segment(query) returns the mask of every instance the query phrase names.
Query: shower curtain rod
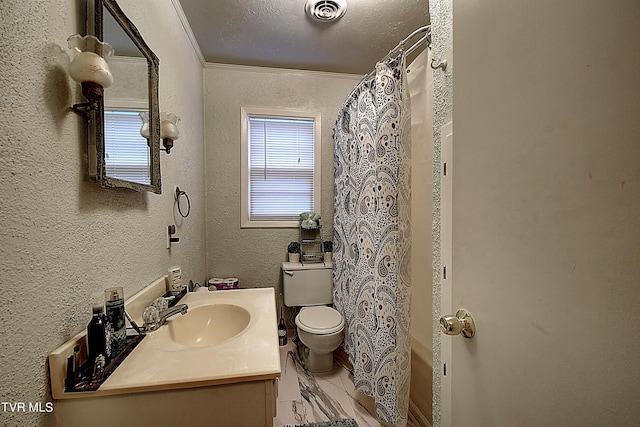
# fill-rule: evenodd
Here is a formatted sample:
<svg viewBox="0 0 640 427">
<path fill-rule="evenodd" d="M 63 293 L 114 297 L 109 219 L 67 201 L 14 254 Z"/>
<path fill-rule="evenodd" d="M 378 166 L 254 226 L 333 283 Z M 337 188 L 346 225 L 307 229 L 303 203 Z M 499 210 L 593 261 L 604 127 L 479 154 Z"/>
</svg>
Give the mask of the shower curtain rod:
<svg viewBox="0 0 640 427">
<path fill-rule="evenodd" d="M 412 53 L 422 42 L 426 41 L 428 42 L 427 46 L 429 47 L 431 44 L 431 39 L 430 24 L 419 28 L 415 30 L 400 42 L 384 56 L 380 62 L 385 60 L 391 58 L 394 54 L 399 53 L 403 50 L 404 45 L 414 37 L 419 34 L 425 32 L 426 34 L 415 42 L 411 47 L 405 51 L 407 55 L 408 54 Z M 375 68 L 365 76 L 362 80 L 366 80 L 372 76 L 376 72 Z"/>
<path fill-rule="evenodd" d="M 416 49 L 418 45 L 422 43 L 424 40 L 428 40 L 428 47 L 431 43 L 430 36 L 431 38 L 430 28 L 430 24 L 419 28 L 414 31 L 408 36 L 396 45 L 383 59 L 390 57 L 397 51 L 402 49 L 406 43 L 410 40 L 415 36 L 421 33 L 425 32 L 426 34 L 411 46 L 406 52 L 408 53 Z"/>
<path fill-rule="evenodd" d="M 400 53 L 403 49 L 404 45 L 414 37 L 421 33 L 427 33 L 419 39 L 410 47 L 405 51 L 407 55 L 413 52 L 421 44 L 425 41 L 427 41 L 427 47 L 430 48 L 431 42 L 431 37 L 430 24 L 419 28 L 415 30 L 400 42 L 384 56 L 380 62 L 390 58 L 396 53 Z M 376 72 L 375 66 L 372 71 L 366 74 L 358 84 L 354 88 L 345 100 L 345 104 L 362 84 L 371 78 Z"/>
</svg>

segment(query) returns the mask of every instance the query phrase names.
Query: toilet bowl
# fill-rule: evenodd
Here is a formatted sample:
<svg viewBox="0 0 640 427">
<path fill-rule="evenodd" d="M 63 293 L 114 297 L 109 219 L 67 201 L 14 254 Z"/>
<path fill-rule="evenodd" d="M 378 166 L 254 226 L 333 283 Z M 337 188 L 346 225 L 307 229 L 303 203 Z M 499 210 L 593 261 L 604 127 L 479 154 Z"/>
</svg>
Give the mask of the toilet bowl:
<svg viewBox="0 0 640 427">
<path fill-rule="evenodd" d="M 326 306 L 313 306 L 311 307 L 303 307 L 295 319 L 299 338 L 306 348 L 303 355 L 305 367 L 311 372 L 316 373 L 327 372 L 333 370 L 333 351 L 338 348 L 343 339 L 344 329 L 344 319 L 342 315 L 333 308 Z"/>
</svg>

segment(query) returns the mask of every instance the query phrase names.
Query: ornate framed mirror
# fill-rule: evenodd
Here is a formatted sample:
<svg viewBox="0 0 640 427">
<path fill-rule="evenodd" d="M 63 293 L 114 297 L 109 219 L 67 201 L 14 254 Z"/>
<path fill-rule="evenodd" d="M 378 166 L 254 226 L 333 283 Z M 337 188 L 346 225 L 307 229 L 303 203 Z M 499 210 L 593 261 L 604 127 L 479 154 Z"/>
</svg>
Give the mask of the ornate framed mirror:
<svg viewBox="0 0 640 427">
<path fill-rule="evenodd" d="M 108 62 L 114 77 L 114 84 L 104 91 L 104 98 L 100 100 L 97 110 L 91 112 L 88 129 L 89 137 L 89 173 L 103 187 L 118 187 L 161 194 L 160 156 L 160 120 L 158 94 L 159 68 L 159 59 L 146 43 L 135 26 L 125 14 L 115 0 L 87 0 L 87 33 L 95 36 L 100 40 L 110 44 L 115 49 L 115 56 Z M 149 125 L 141 132 L 145 119 Z"/>
</svg>

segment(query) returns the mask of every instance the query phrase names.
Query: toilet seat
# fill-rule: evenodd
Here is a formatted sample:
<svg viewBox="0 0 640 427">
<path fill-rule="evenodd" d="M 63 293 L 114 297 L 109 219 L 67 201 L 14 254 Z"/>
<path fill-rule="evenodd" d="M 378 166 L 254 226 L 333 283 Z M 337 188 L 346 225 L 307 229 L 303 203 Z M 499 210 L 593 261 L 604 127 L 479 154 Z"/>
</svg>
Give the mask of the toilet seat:
<svg viewBox="0 0 640 427">
<path fill-rule="evenodd" d="M 309 333 L 314 334 L 323 335 L 335 333 L 344 329 L 344 318 L 340 313 L 331 307 L 323 306 L 315 306 L 302 308 L 295 320 L 296 325 L 301 329 Z"/>
</svg>

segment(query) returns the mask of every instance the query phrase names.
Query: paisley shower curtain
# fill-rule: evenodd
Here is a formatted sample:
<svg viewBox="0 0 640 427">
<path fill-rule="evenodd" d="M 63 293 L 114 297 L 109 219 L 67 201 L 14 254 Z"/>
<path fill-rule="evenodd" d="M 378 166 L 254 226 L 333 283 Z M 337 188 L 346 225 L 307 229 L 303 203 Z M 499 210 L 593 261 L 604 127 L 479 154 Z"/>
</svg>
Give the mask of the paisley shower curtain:
<svg viewBox="0 0 640 427">
<path fill-rule="evenodd" d="M 354 368 L 354 385 L 357 390 L 374 398 L 377 416 L 383 421 L 398 426 L 406 426 L 409 400 L 410 354 L 409 333 L 410 237 L 410 106 L 404 54 L 397 58 L 376 64 L 376 78 L 359 86 L 345 103 L 337 118 L 334 131 L 335 202 L 334 225 L 334 307 L 345 316 L 345 349 Z"/>
</svg>

